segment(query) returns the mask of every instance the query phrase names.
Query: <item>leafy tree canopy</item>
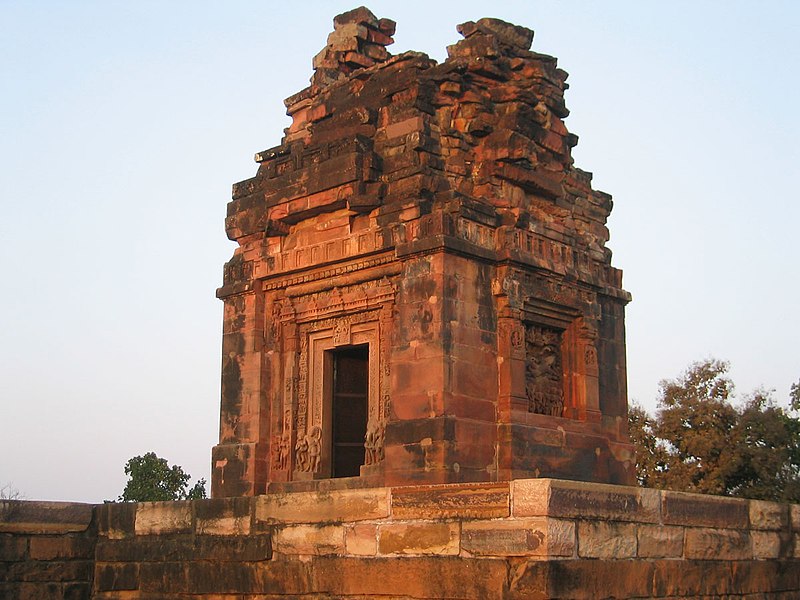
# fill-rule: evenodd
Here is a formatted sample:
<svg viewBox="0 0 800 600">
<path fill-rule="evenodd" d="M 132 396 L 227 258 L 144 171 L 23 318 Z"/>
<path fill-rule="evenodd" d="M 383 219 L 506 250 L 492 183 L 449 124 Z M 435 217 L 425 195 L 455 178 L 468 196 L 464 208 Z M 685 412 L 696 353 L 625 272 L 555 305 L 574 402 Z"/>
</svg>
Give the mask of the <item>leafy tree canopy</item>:
<svg viewBox="0 0 800 600">
<path fill-rule="evenodd" d="M 636 451 L 637 475 L 640 484 L 649 487 L 780 501 L 800 501 L 800 382 L 792 386 L 788 408 L 777 405 L 768 391 L 758 389 L 736 406 L 732 403 L 734 386 L 727 374 L 730 364 L 714 359 L 694 363 L 677 379 L 660 381 L 659 406 L 655 418 L 634 403 L 629 412 L 630 435 Z"/>
<path fill-rule="evenodd" d="M 136 456 L 127 461 L 124 469 L 125 473 L 129 478 L 124 490 L 118 501 L 128 502 L 162 501 L 206 498 L 205 484 L 205 479 L 200 479 L 190 489 L 189 484 L 191 476 L 183 471 L 181 467 L 177 465 L 170 466 L 166 460 L 157 456 L 154 452 L 149 452 L 141 456 Z"/>
</svg>

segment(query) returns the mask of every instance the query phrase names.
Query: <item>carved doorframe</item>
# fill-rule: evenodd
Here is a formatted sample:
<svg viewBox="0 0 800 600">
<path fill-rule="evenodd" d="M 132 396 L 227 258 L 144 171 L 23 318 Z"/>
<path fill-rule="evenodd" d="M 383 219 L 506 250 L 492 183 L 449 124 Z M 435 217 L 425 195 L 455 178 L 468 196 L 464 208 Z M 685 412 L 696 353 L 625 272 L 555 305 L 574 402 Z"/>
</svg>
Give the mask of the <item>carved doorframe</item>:
<svg viewBox="0 0 800 600">
<path fill-rule="evenodd" d="M 326 386 L 326 380 L 331 381 L 332 364 L 329 350 L 368 343 L 368 415 L 365 466 L 375 465 L 383 459 L 383 434 L 388 417 L 389 363 L 389 351 L 392 304 L 386 296 L 380 305 L 358 312 L 308 320 L 297 325 L 298 351 L 295 356 L 298 376 L 288 379 L 292 384 L 285 389 L 284 405 L 291 415 L 284 427 L 292 430 L 292 456 L 290 472 L 290 480 L 324 479 L 332 476 L 331 456 L 332 435 L 331 426 L 332 395 L 330 385 Z M 318 451 L 318 461 L 313 454 Z"/>
</svg>

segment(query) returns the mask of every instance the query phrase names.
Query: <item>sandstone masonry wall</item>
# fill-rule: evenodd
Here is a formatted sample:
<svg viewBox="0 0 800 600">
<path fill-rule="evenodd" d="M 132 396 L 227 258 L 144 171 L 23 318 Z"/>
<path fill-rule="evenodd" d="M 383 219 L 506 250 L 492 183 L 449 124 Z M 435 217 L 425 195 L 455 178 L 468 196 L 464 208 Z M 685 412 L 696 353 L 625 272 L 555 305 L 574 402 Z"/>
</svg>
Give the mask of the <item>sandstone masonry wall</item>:
<svg viewBox="0 0 800 600">
<path fill-rule="evenodd" d="M 49 502 L 32 502 L 0 500 L 0 600 L 81 600 L 91 598 L 95 547 L 97 532 L 93 522 L 93 517 L 96 507 L 88 504 Z"/>
<path fill-rule="evenodd" d="M 800 506 L 560 480 L 540 479 L 507 482 L 317 491 L 181 502 L 90 505 L 18 502 L 4 504 L 0 520 L 0 598 L 90 598 L 108 600 L 187 598 L 199 599 L 354 598 L 374 597 L 393 598 L 797 598 L 800 594 Z"/>
</svg>

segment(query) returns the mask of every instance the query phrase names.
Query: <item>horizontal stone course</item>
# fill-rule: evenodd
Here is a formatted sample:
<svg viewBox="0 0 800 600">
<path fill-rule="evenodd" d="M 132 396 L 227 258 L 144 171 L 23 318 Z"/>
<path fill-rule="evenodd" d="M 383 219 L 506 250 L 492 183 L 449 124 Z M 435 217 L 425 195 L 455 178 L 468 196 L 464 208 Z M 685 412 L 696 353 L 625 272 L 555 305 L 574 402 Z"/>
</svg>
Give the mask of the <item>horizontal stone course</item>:
<svg viewBox="0 0 800 600">
<path fill-rule="evenodd" d="M 0 533 L 14 533 L 35 534 L 81 532 L 86 531 L 91 523 L 94 507 L 90 504 L 36 501 L 0 500 Z"/>
<path fill-rule="evenodd" d="M 747 500 L 678 492 L 664 491 L 662 495 L 662 516 L 664 524 L 706 527 L 722 527 L 738 529 L 746 529 L 749 525 L 749 508 Z"/>
<path fill-rule="evenodd" d="M 435 486 L 417 486 L 393 488 L 391 492 L 391 510 L 392 518 L 401 519 L 457 518 L 467 519 L 472 518 L 488 518 L 507 517 L 510 513 L 510 498 L 508 483 L 468 485 L 470 484 Z"/>
<path fill-rule="evenodd" d="M 572 557 L 575 553 L 576 543 L 575 524 L 571 521 L 541 517 L 537 518 L 470 521 L 462 523 L 461 540 L 462 553 L 477 556 L 515 556 Z"/>
<path fill-rule="evenodd" d="M 752 543 L 749 532 L 729 529 L 686 528 L 684 555 L 687 559 L 727 560 L 741 560 L 753 558 Z"/>
<path fill-rule="evenodd" d="M 637 526 L 637 556 L 643 558 L 679 558 L 683 555 L 684 535 L 684 527 L 645 524 Z"/>
<path fill-rule="evenodd" d="M 246 496 L 239 498 L 223 498 L 202 500 L 194 503 L 195 517 L 195 530 L 198 534 L 213 535 L 246 535 L 250 533 L 251 523 L 251 510 L 252 500 Z"/>
<path fill-rule="evenodd" d="M 292 525 L 277 529 L 275 536 L 275 550 L 283 554 L 308 555 L 344 554 L 344 528 L 340 525 Z"/>
<path fill-rule="evenodd" d="M 660 520 L 659 491 L 650 489 L 550 479 L 527 479 L 511 481 L 513 516 L 546 516 L 572 518 L 597 518 L 624 521 L 649 522 L 656 523 Z"/>
<path fill-rule="evenodd" d="M 582 598 L 615 597 L 676 599 L 689 597 L 800 598 L 800 534 L 792 529 L 793 505 L 556 480 L 542 479 L 495 483 L 429 485 L 288 493 L 252 498 L 231 498 L 188 502 L 103 505 L 94 508 L 97 531 L 0 535 L 0 598 L 71 598 L 103 600 L 165 599 L 222 600 L 349 597 L 426 598 Z M 732 520 L 712 514 L 717 508 Z"/>
<path fill-rule="evenodd" d="M 636 526 L 630 523 L 599 521 L 578 521 L 578 557 L 583 558 L 619 559 L 634 558 L 637 554 L 637 543 Z"/>
<path fill-rule="evenodd" d="M 58 536 L 50 535 L 48 536 L 35 536 L 30 539 L 29 550 L 29 558 L 32 560 L 47 560 L 81 558 L 92 558 L 94 553 L 94 548 L 95 544 L 92 538 L 81 536 Z"/>
<path fill-rule="evenodd" d="M 177 533 L 189 533 L 192 529 L 192 503 L 187 501 L 181 502 L 146 502 L 137 504 L 135 520 L 135 535 L 143 535 Z"/>
<path fill-rule="evenodd" d="M 380 554 L 429 555 L 455 555 L 459 553 L 460 547 L 460 528 L 459 523 L 453 522 L 421 521 L 412 522 L 394 522 L 378 525 L 378 550 Z"/>
<path fill-rule="evenodd" d="M 301 492 L 285 494 L 269 494 L 255 498 L 255 518 L 257 522 L 270 523 L 315 523 L 356 521 L 383 518 L 388 517 L 390 504 L 389 489 L 384 488 L 359 490 L 341 490 L 326 492 Z"/>
</svg>

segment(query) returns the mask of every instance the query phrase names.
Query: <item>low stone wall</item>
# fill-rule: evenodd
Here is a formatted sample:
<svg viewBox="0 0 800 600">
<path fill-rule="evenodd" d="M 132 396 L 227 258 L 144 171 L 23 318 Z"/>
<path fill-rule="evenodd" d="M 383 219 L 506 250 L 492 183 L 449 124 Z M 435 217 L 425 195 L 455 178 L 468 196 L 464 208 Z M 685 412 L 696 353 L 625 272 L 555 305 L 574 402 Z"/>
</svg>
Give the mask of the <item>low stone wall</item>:
<svg viewBox="0 0 800 600">
<path fill-rule="evenodd" d="M 105 600 L 179 598 L 260 599 L 288 597 L 319 598 L 668 598 L 687 597 L 800 598 L 800 506 L 538 478 L 493 484 L 470 484 L 305 492 L 187 502 L 99 505 L 93 510 L 97 537 L 90 597 Z M 54 569 L 48 562 L 65 560 L 57 551 L 45 555 L 32 532 L 14 531 L 1 522 L 3 574 L 22 573 L 40 579 L 9 578 L 4 589 L 21 594 L 1 597 L 55 597 L 23 594 L 20 581 L 44 581 Z M 63 539 L 88 539 L 92 530 L 87 519 L 83 532 L 63 532 Z M 65 592 L 77 579 L 55 583 Z"/>
<path fill-rule="evenodd" d="M 97 532 L 93 525 L 93 514 L 95 506 L 87 504 L 48 502 L 32 502 L 0 500 L 0 598 L 4 600 L 83 600 L 91 597 L 95 547 Z"/>
</svg>

